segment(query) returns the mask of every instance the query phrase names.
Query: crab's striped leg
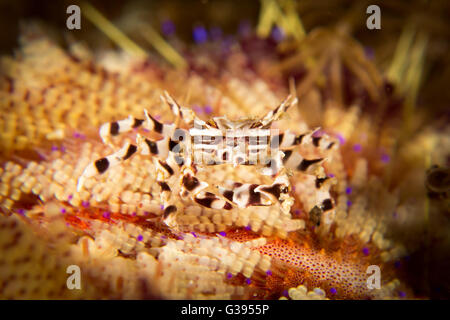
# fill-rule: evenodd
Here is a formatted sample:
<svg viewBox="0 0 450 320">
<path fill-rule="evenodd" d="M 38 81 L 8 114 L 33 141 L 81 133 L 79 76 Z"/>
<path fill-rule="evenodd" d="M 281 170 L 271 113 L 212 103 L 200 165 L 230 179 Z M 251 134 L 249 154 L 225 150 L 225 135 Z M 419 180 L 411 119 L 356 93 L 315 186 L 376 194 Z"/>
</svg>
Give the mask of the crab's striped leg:
<svg viewBox="0 0 450 320">
<path fill-rule="evenodd" d="M 310 212 L 316 209 L 316 208 L 321 209 L 322 213 L 326 213 L 332 211 L 334 208 L 334 202 L 330 195 L 329 190 L 330 186 L 326 184 L 331 183 L 329 184 L 333 183 L 332 178 L 328 177 L 324 177 L 326 178 L 316 178 L 315 185 L 317 191 L 316 192 L 316 202 L 318 203 Z"/>
<path fill-rule="evenodd" d="M 306 174 L 315 176 L 315 203 L 316 203 L 310 211 L 310 215 L 318 226 L 320 223 L 320 217 L 325 213 L 331 212 L 334 208 L 334 202 L 329 191 L 330 185 L 336 180 L 327 176 L 321 164 L 326 160 L 325 158 L 305 159 L 297 151 L 290 149 L 292 150 L 283 150 L 284 155 L 283 159 L 283 163 L 286 168 L 302 172 Z"/>
<path fill-rule="evenodd" d="M 282 115 L 282 114 L 286 112 L 290 106 L 296 104 L 298 100 L 297 98 L 293 98 L 290 94 L 278 107 L 273 110 L 269 112 L 260 120 L 251 125 L 250 129 L 257 128 L 269 128 L 272 123 L 273 122 L 279 119 Z"/>
<path fill-rule="evenodd" d="M 235 204 L 241 208 L 245 208 L 249 206 L 264 206 L 273 205 L 271 200 L 261 196 L 261 193 L 254 190 L 262 185 L 255 184 L 243 184 L 238 182 L 234 182 L 230 189 L 223 188 L 225 187 L 218 186 L 219 193 L 231 202 Z"/>
<path fill-rule="evenodd" d="M 91 163 L 87 166 L 78 180 L 77 187 L 77 191 L 80 192 L 84 184 L 86 179 L 98 174 L 102 174 L 112 167 L 132 157 L 138 150 L 137 146 L 128 142 L 126 142 L 124 146 L 120 149 L 114 153 L 105 157 L 99 159 Z"/>
<path fill-rule="evenodd" d="M 211 192 L 203 191 L 202 191 L 193 197 L 194 202 L 204 207 L 212 209 L 221 209 L 228 210 L 232 209 L 232 205 L 215 194 Z"/>
<path fill-rule="evenodd" d="M 176 118 L 176 122 L 177 124 L 181 118 L 186 124 L 191 125 L 196 118 L 195 113 L 190 109 L 183 107 L 181 107 L 173 97 L 168 94 L 168 92 L 164 91 L 164 95 L 162 96 L 161 97 L 162 101 L 166 102 L 168 104 Z"/>
<path fill-rule="evenodd" d="M 156 169 L 156 180 L 159 185 L 161 189 L 161 202 L 163 203 L 164 207 L 163 217 L 165 221 L 168 219 L 171 214 L 177 212 L 178 210 L 173 200 L 173 194 L 171 189 L 168 183 L 167 183 L 170 178 L 179 174 L 181 165 L 175 154 L 169 151 L 169 155 L 166 161 L 159 159 L 155 157 L 154 161 Z"/>
<path fill-rule="evenodd" d="M 278 148 L 283 149 L 290 149 L 296 146 L 303 145 L 309 145 L 320 150 L 325 151 L 329 150 L 338 145 L 336 141 L 325 134 L 321 136 L 315 136 L 315 133 L 321 128 L 317 128 L 306 133 L 298 135 L 288 130 L 283 133 L 276 135 L 272 136 L 271 143 L 271 149 Z"/>
<path fill-rule="evenodd" d="M 112 154 L 94 161 L 87 166 L 78 180 L 77 187 L 77 191 L 80 192 L 86 179 L 95 175 L 104 173 L 109 169 L 131 158 L 134 154 L 138 152 L 144 155 L 148 155 L 151 154 L 161 159 L 167 158 L 168 156 L 170 144 L 173 141 L 168 137 L 158 141 L 153 141 L 149 139 L 145 138 L 138 134 L 136 139 L 137 145 L 132 144 L 128 142 L 120 149 Z"/>
<path fill-rule="evenodd" d="M 102 140 L 105 144 L 111 145 L 111 136 L 117 136 L 120 134 L 128 132 L 141 126 L 145 129 L 151 131 L 161 134 L 165 136 L 172 136 L 175 129 L 175 124 L 164 124 L 158 121 L 149 114 L 147 110 L 144 109 L 145 119 L 139 119 L 134 117 L 130 115 L 128 118 L 116 121 L 103 124 L 100 128 L 99 133 Z"/>
<path fill-rule="evenodd" d="M 209 186 L 207 182 L 201 181 L 189 172 L 185 172 L 182 178 L 182 187 L 180 193 L 183 198 L 189 197 L 196 203 L 207 208 L 216 209 L 221 209 L 230 210 L 232 207 L 232 205 L 223 199 L 212 193 L 204 190 Z"/>
<path fill-rule="evenodd" d="M 315 183 L 316 204 L 314 211 L 317 215 L 319 212 L 322 213 L 334 209 L 334 202 L 331 197 L 329 191 L 323 186 L 327 185 L 331 181 L 335 181 L 330 177 L 326 176 L 324 169 L 321 165 L 325 160 L 324 158 L 309 159 L 304 159 L 299 153 L 292 150 L 284 150 L 285 156 L 283 160 L 285 167 L 291 169 L 299 171 L 307 174 L 311 174 L 315 176 Z"/>
<path fill-rule="evenodd" d="M 220 197 L 215 194 L 211 192 L 206 191 L 209 185 L 209 184 L 205 182 L 198 179 L 195 175 L 195 171 L 191 164 L 192 159 L 188 158 L 186 159 L 186 163 L 183 167 L 180 182 L 180 196 L 185 199 L 189 197 L 193 201 L 198 204 L 207 208 L 216 209 L 223 209 L 228 210 L 232 209 L 232 205 Z"/>
<path fill-rule="evenodd" d="M 156 182 L 160 185 L 161 189 L 161 199 L 164 204 L 169 202 L 170 195 L 172 191 L 167 182 L 172 176 L 177 176 L 179 175 L 182 164 L 180 164 L 174 153 L 170 152 L 170 153 L 166 160 L 162 160 L 155 157 L 153 160 L 155 165 L 156 171 Z"/>
<path fill-rule="evenodd" d="M 292 150 L 284 150 L 283 153 L 284 153 L 283 162 L 284 166 L 289 169 L 295 170 L 310 174 L 314 174 L 321 165 L 325 160 L 324 158 L 306 159 L 302 157 L 299 153 Z"/>
<path fill-rule="evenodd" d="M 166 136 L 164 139 L 156 141 L 147 138 L 137 133 L 136 140 L 137 144 L 141 150 L 141 155 L 151 155 L 155 156 L 160 159 L 164 159 L 168 157 L 171 143 L 173 142 L 169 136 Z"/>
<path fill-rule="evenodd" d="M 241 208 L 245 208 L 249 206 L 267 206 L 272 204 L 277 201 L 282 202 L 289 191 L 290 184 L 286 174 L 280 174 L 271 185 L 245 184 L 237 182 L 233 182 L 230 188 L 226 188 L 218 186 L 219 193 L 231 202 Z"/>
<path fill-rule="evenodd" d="M 335 208 L 335 203 L 330 194 L 330 187 L 337 182 L 335 178 L 327 177 L 320 178 L 307 175 L 302 176 L 298 177 L 299 179 L 296 185 L 296 192 L 304 205 L 304 209 L 309 212 L 310 220 L 318 226 L 322 220 L 327 224 L 331 223 L 330 218 L 334 212 Z"/>
</svg>

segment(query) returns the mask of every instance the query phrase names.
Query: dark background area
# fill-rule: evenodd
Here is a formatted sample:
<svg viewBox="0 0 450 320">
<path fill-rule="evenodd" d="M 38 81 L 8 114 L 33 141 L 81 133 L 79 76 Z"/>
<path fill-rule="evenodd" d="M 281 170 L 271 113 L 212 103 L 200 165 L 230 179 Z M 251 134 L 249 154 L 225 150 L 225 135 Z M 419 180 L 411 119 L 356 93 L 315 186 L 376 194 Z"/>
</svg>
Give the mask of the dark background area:
<svg viewBox="0 0 450 320">
<path fill-rule="evenodd" d="M 407 24 L 414 24 L 418 30 L 425 32 L 428 37 L 426 53 L 426 64 L 418 101 L 439 110 L 438 113 L 448 115 L 450 103 L 450 92 L 447 88 L 450 77 L 450 56 L 449 52 L 450 26 L 448 17 L 450 17 L 450 1 L 442 0 L 391 1 L 351 0 L 303 0 L 295 2 L 297 11 L 307 32 L 319 27 L 332 27 L 343 21 L 349 28 L 350 32 L 361 44 L 374 52 L 376 65 L 382 70 L 386 70 L 391 61 L 401 34 Z M 207 28 L 220 27 L 224 34 L 236 34 L 241 23 L 246 22 L 255 27 L 258 23 L 261 0 L 168 0 L 164 1 L 124 0 L 92 0 L 88 1 L 107 18 L 122 30 L 124 16 L 131 11 L 141 14 L 156 30 L 161 31 L 162 21 L 170 20 L 174 22 L 176 29 L 176 36 L 187 43 L 193 42 L 192 31 L 197 24 Z M 19 46 L 20 25 L 25 22 L 36 21 L 43 22 L 49 29 L 52 35 L 64 44 L 66 35 L 85 41 L 92 49 L 105 45 L 114 46 L 109 39 L 82 15 L 81 30 L 69 31 L 66 27 L 67 14 L 65 9 L 72 4 L 81 4 L 79 0 L 14 0 L 0 0 L 0 54 L 12 55 Z M 381 10 L 381 30 L 368 30 L 366 26 L 366 8 L 372 4 L 377 4 Z M 126 34 L 133 39 L 133 34 Z"/>
</svg>

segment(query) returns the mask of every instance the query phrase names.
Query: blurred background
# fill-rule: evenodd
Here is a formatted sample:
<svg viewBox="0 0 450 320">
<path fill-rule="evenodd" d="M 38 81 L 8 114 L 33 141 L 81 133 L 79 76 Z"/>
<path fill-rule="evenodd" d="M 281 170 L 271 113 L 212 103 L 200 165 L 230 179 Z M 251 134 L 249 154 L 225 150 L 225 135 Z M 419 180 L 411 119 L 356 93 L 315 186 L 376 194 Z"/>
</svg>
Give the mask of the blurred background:
<svg viewBox="0 0 450 320">
<path fill-rule="evenodd" d="M 402 33 L 407 27 L 415 33 L 424 35 L 426 44 L 425 63 L 418 101 L 422 101 L 442 115 L 448 116 L 450 94 L 447 85 L 450 78 L 450 61 L 449 48 L 450 30 L 448 20 L 450 13 L 450 2 L 418 0 L 414 1 L 366 1 L 340 0 L 316 1 L 303 0 L 299 1 L 288 1 L 280 0 L 280 5 L 292 6 L 299 15 L 306 33 L 318 27 L 334 26 L 343 23 L 351 35 L 364 45 L 373 57 L 377 66 L 387 72 Z M 271 1 L 198 0 L 186 1 L 181 0 L 159 1 L 119 0 L 113 1 L 95 0 L 89 2 L 109 20 L 123 30 L 128 31 L 126 35 L 138 42 L 144 49 L 152 50 L 148 43 L 139 43 L 138 34 L 134 34 L 130 26 L 137 18 L 144 21 L 163 34 L 172 33 L 186 43 L 194 43 L 193 29 L 199 25 L 208 30 L 219 30 L 224 34 L 236 34 L 245 27 L 255 28 L 260 18 L 262 5 Z M 12 54 L 19 44 L 20 23 L 34 21 L 43 22 L 50 32 L 64 44 L 64 37 L 69 34 L 77 39 L 82 39 L 92 48 L 115 45 L 102 32 L 82 15 L 81 30 L 74 30 L 69 33 L 66 27 L 66 8 L 72 4 L 82 5 L 82 1 L 68 0 L 57 1 L 45 0 L 41 1 L 21 0 L 16 1 L 0 0 L 0 53 Z M 373 3 L 381 8 L 381 30 L 369 30 L 366 26 L 366 8 Z"/>
</svg>

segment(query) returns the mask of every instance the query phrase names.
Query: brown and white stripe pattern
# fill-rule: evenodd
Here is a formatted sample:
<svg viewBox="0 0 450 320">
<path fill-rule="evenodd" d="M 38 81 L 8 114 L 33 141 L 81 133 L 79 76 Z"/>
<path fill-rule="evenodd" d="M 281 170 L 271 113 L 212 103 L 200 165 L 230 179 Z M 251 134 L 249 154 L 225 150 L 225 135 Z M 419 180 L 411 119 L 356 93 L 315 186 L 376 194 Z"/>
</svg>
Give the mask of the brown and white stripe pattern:
<svg viewBox="0 0 450 320">
<path fill-rule="evenodd" d="M 167 91 L 164 91 L 164 95 L 160 97 L 162 98 L 161 99 L 167 103 L 171 109 L 172 112 L 175 116 L 177 120 L 181 118 L 186 124 L 191 125 L 194 120 L 195 119 L 196 119 L 195 113 L 191 110 L 180 106 L 172 96 L 169 95 Z"/>
<path fill-rule="evenodd" d="M 301 171 L 305 173 L 313 173 L 314 169 L 322 164 L 325 159 L 324 158 L 308 159 L 303 158 L 299 153 L 292 150 L 283 150 L 284 154 L 283 161 L 285 167 L 294 170 Z"/>
<path fill-rule="evenodd" d="M 165 205 L 163 217 L 167 219 L 172 213 L 177 212 L 177 208 L 171 201 L 172 189 L 168 182 L 171 177 L 179 177 L 179 190 L 182 198 L 188 198 L 205 208 L 230 210 L 235 205 L 242 208 L 250 206 L 266 206 L 279 202 L 285 204 L 290 184 L 286 174 L 280 174 L 284 167 L 301 171 L 308 174 L 314 174 L 316 168 L 322 164 L 325 158 L 306 159 L 292 149 L 296 146 L 306 145 L 323 150 L 330 150 L 335 143 L 326 136 L 315 136 L 317 129 L 300 135 L 287 131 L 282 134 L 272 136 L 269 128 L 272 122 L 278 120 L 289 107 L 297 102 L 296 98 L 288 97 L 276 108 L 257 121 L 247 120 L 231 121 L 223 117 L 216 117 L 207 122 L 196 117 L 192 110 L 181 107 L 166 91 L 162 98 L 170 107 L 177 120 L 182 119 L 194 126 L 188 130 L 176 129 L 176 124 L 162 124 L 145 111 L 145 120 L 132 117 L 102 125 L 100 129 L 100 136 L 105 143 L 110 143 L 110 137 L 130 131 L 141 126 L 148 130 L 162 135 L 163 139 L 154 141 L 138 134 L 136 141 L 137 146 L 129 143 L 113 154 L 95 161 L 86 168 L 78 182 L 78 189 L 81 189 L 85 179 L 96 174 L 102 174 L 111 167 L 132 157 L 136 152 L 153 156 L 157 172 L 157 182 L 161 189 L 162 201 Z M 196 174 L 196 156 L 201 156 L 202 165 L 224 164 L 245 165 L 263 164 L 263 173 L 276 177 L 274 183 L 267 185 L 235 183 L 229 188 L 218 187 L 218 194 L 207 191 L 208 183 L 198 180 Z M 327 189 L 321 187 L 326 183 L 327 177 L 316 178 L 316 199 L 318 203 L 314 208 L 325 212 L 333 209 L 334 204 Z"/>
<path fill-rule="evenodd" d="M 136 118 L 130 115 L 128 118 L 116 121 L 110 122 L 104 124 L 100 127 L 99 134 L 101 138 L 104 143 L 110 145 L 111 143 L 111 137 L 128 132 L 134 129 L 136 129 L 142 126 L 145 129 L 166 136 L 172 136 L 175 129 L 175 124 L 164 124 L 158 121 L 150 115 L 148 113 L 144 108 L 145 120 Z"/>
<path fill-rule="evenodd" d="M 218 186 L 219 193 L 231 202 L 241 208 L 245 208 L 249 206 L 266 206 L 274 204 L 275 201 L 279 201 L 282 194 L 288 193 L 289 189 L 289 182 L 286 175 L 280 175 L 271 185 L 245 184 L 237 182 L 233 183 L 230 189 Z"/>
<path fill-rule="evenodd" d="M 321 129 L 317 128 L 306 133 L 298 135 L 288 130 L 282 133 L 277 135 L 273 135 L 271 139 L 271 148 L 289 149 L 296 146 L 302 145 L 311 146 L 320 150 L 324 151 L 332 149 L 333 146 L 337 146 L 337 142 L 330 138 L 328 135 L 324 134 L 320 136 L 316 136 L 316 133 Z"/>
<path fill-rule="evenodd" d="M 233 208 L 233 206 L 228 202 L 220 198 L 216 195 L 213 193 L 204 191 L 200 191 L 194 198 L 194 201 L 198 204 L 204 207 L 212 209 L 220 209 L 229 210 Z"/>
<path fill-rule="evenodd" d="M 103 173 L 110 168 L 117 165 L 122 162 L 132 157 L 138 150 L 137 146 L 128 142 L 116 152 L 106 157 L 97 160 L 89 164 L 85 169 L 79 179 L 77 185 L 77 191 L 79 192 L 82 188 L 86 179 L 96 175 Z"/>
<path fill-rule="evenodd" d="M 111 144 L 110 137 L 119 135 L 119 134 L 131 131 L 132 129 L 140 127 L 144 122 L 145 120 L 134 118 L 131 114 L 128 118 L 117 121 L 105 123 L 100 128 L 99 133 L 102 140 L 105 144 Z"/>
<path fill-rule="evenodd" d="M 251 128 L 269 128 L 272 123 L 280 118 L 282 114 L 283 114 L 287 111 L 290 106 L 296 104 L 298 100 L 290 95 L 278 106 L 278 107 L 273 110 L 269 112 L 260 120 L 253 123 L 250 127 Z"/>
</svg>

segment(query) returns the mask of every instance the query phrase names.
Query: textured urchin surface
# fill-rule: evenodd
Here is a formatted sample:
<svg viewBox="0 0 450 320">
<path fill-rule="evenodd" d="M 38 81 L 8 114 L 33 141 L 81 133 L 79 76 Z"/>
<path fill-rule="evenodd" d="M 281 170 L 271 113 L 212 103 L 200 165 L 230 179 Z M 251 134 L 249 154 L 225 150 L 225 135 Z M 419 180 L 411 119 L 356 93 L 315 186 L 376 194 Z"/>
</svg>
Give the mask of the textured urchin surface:
<svg viewBox="0 0 450 320">
<path fill-rule="evenodd" d="M 275 126 L 301 133 L 319 124 L 326 133 L 340 141 L 339 147 L 332 151 L 321 166 L 331 178 L 326 186 L 336 203 L 336 209 L 317 226 L 309 214 L 316 201 L 315 176 L 292 171 L 291 180 L 294 204 L 289 214 L 283 213 L 278 206 L 237 208 L 228 211 L 203 208 L 192 202 L 177 199 L 182 209 L 173 219 L 170 227 L 160 221 L 165 208 L 161 201 L 151 158 L 139 155 L 102 175 L 87 179 L 83 192 L 76 192 L 77 180 L 88 163 L 112 151 L 98 139 L 98 127 L 104 122 L 122 119 L 130 115 L 140 118 L 145 107 L 162 122 L 174 120 L 170 110 L 158 99 L 164 90 L 171 92 L 183 105 L 191 107 L 204 121 L 213 115 L 225 115 L 230 118 L 255 117 L 270 111 L 290 91 L 283 81 L 285 67 L 269 77 L 264 71 L 266 66 L 278 66 L 278 57 L 270 54 L 259 59 L 259 65 L 253 68 L 243 63 L 252 57 L 252 44 L 265 41 L 260 39 L 244 39 L 242 44 L 235 43 L 226 57 L 213 56 L 214 48 L 198 46 L 191 71 L 174 69 L 160 65 L 150 59 L 144 62 L 126 58 L 112 51 L 100 58 L 84 47 L 73 45 L 67 52 L 43 35 L 27 39 L 16 56 L 2 58 L 2 79 L 0 92 L 2 156 L 0 202 L 3 213 L 0 217 L 2 255 L 0 259 L 0 284 L 4 298 L 111 298 L 224 299 L 237 298 L 348 299 L 415 297 L 399 267 L 405 257 L 423 244 L 421 235 L 426 231 L 424 208 L 429 207 L 425 188 L 426 154 L 433 163 L 445 164 L 449 148 L 448 132 L 437 131 L 431 127 L 419 131 L 400 145 L 395 144 L 399 121 L 395 119 L 382 125 L 353 100 L 350 107 L 338 100 L 323 101 L 323 90 L 300 83 L 295 91 L 305 96 L 298 110 L 293 109 Z M 197 174 L 205 181 L 218 184 L 228 180 L 263 183 L 263 178 L 254 168 L 239 167 L 210 167 Z M 80 265 L 83 277 L 83 290 L 74 292 L 66 289 L 66 265 Z M 369 80 L 363 83 L 374 97 L 384 97 L 381 74 L 369 61 L 363 62 L 371 66 Z M 379 265 L 382 273 L 381 290 L 369 290 L 366 285 L 368 265 Z M 361 49 L 344 37 L 342 52 Z M 117 145 L 134 140 L 134 132 L 114 140 Z M 323 77 L 336 78 L 326 70 L 314 69 Z M 302 156 L 314 156 L 315 151 L 299 149 Z M 203 63 L 204 69 L 195 71 L 199 61 Z M 219 73 L 215 64 L 220 58 Z M 275 48 L 263 47 L 269 53 Z M 302 56 L 294 62 L 302 64 Z M 12 271 L 20 267 L 20 274 Z"/>
</svg>

